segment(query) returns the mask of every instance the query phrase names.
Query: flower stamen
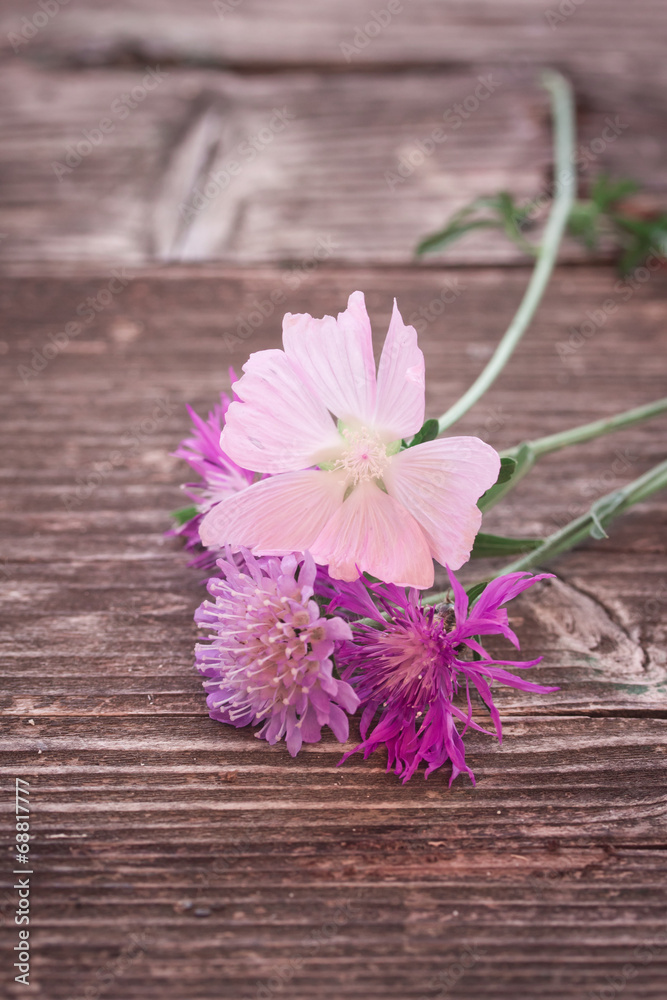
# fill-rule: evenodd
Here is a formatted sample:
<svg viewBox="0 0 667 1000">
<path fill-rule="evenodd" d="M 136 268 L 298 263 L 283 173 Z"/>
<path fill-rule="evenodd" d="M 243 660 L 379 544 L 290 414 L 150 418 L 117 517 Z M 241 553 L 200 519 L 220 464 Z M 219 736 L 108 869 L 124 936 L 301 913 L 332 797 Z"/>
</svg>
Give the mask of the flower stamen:
<svg viewBox="0 0 667 1000">
<path fill-rule="evenodd" d="M 342 454 L 332 467 L 332 471 L 344 471 L 351 485 L 356 486 L 361 482 L 381 479 L 387 465 L 388 457 L 387 447 L 382 441 L 378 434 L 365 427 L 359 429 L 343 428 L 342 435 L 346 442 L 346 447 Z"/>
</svg>

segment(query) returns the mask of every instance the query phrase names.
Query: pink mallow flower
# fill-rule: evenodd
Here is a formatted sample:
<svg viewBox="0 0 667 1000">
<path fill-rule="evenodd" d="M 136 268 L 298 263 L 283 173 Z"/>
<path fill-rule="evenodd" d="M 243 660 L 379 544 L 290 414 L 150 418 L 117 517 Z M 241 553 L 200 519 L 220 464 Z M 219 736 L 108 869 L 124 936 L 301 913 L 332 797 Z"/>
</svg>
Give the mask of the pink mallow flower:
<svg viewBox="0 0 667 1000">
<path fill-rule="evenodd" d="M 494 449 L 474 436 L 433 440 L 401 451 L 401 440 L 412 436 L 423 426 L 425 405 L 424 362 L 414 327 L 404 325 L 396 302 L 376 375 L 370 323 L 361 291 L 351 294 L 346 312 L 316 320 L 308 314 L 286 314 L 283 323 L 283 348 L 253 353 L 243 368 L 245 374 L 233 387 L 238 398 L 229 407 L 220 445 L 237 464 L 272 476 L 217 504 L 204 518 L 199 532 L 206 546 L 245 546 L 259 556 L 309 550 L 318 564 L 327 565 L 333 578 L 351 581 L 364 571 L 384 581 L 422 589 L 434 584 L 433 558 L 456 569 L 467 560 L 482 518 L 475 501 L 496 481 L 501 461 Z"/>
<path fill-rule="evenodd" d="M 450 760 L 452 769 L 450 783 L 464 771 L 475 784 L 474 776 L 466 761 L 462 736 L 468 727 L 487 732 L 472 719 L 471 689 L 475 689 L 489 711 L 500 742 L 502 735 L 500 716 L 493 700 L 492 682 L 526 691 L 546 693 L 558 690 L 525 680 L 504 668 L 528 668 L 537 665 L 542 658 L 530 661 L 498 660 L 491 658 L 481 643 L 483 635 L 502 635 L 518 648 L 519 642 L 509 623 L 505 603 L 550 574 L 511 573 L 490 582 L 470 608 L 468 595 L 450 570 L 449 576 L 454 593 L 454 606 L 424 607 L 417 591 L 380 584 L 367 586 L 360 580 L 351 584 L 336 584 L 323 578 L 318 588 L 323 596 L 333 597 L 327 610 L 365 616 L 363 621 L 353 623 L 354 642 L 344 644 L 337 661 L 342 677 L 352 683 L 362 703 L 361 730 L 362 742 L 342 759 L 359 750 L 367 757 L 384 743 L 388 752 L 388 768 L 408 781 L 424 761 L 425 777 Z"/>
<path fill-rule="evenodd" d="M 323 617 L 312 593 L 317 569 L 311 557 L 291 554 L 281 559 L 255 559 L 249 552 L 242 552 L 244 566 L 240 569 L 230 555 L 217 563 L 224 579 L 212 578 L 208 584 L 213 601 L 205 601 L 195 613 L 195 622 L 213 632 L 206 642 L 196 645 L 196 667 L 205 678 L 204 685 L 211 718 L 238 727 L 262 722 L 262 729 L 256 734 L 273 744 L 284 736 L 290 755 L 295 756 L 303 744 L 320 741 L 322 726 L 328 725 L 338 740 L 345 743 L 349 729 L 347 712 L 354 713 L 360 701 L 350 684 L 333 676 L 332 654 L 336 645 L 353 637 L 348 623 L 338 616 Z"/>
</svg>

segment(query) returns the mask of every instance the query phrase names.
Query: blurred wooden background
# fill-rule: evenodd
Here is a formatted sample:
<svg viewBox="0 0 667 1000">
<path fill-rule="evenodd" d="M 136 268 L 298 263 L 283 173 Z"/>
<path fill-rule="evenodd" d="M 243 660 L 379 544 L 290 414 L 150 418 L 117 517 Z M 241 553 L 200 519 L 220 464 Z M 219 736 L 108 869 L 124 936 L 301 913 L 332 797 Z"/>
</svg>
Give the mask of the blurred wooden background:
<svg viewBox="0 0 667 1000">
<path fill-rule="evenodd" d="M 440 773 L 402 788 L 379 755 L 335 768 L 341 749 L 330 736 L 292 761 L 286 751 L 210 721 L 192 663 L 193 614 L 204 592 L 176 541 L 163 536 L 186 469 L 169 455 L 187 429 L 185 401 L 206 412 L 250 351 L 278 345 L 282 311 L 337 312 L 355 287 L 366 291 L 379 346 L 394 298 L 419 330 L 428 365 L 428 414 L 435 415 L 471 382 L 488 357 L 528 282 L 530 262 L 493 232 L 472 236 L 441 256 L 416 265 L 414 243 L 473 197 L 506 189 L 525 199 L 548 191 L 551 173 L 550 120 L 538 70 L 550 64 L 568 74 L 576 88 L 581 189 L 600 171 L 641 181 L 644 208 L 667 204 L 667 9 L 659 0 L 494 0 L 315 0 L 0 2 L 0 283 L 3 396 L 2 708 L 3 844 L 13 840 L 13 778 L 30 780 L 34 841 L 31 997 L 124 1000 L 297 1000 L 488 1000 L 663 999 L 667 959 L 665 929 L 666 503 L 659 495 L 614 525 L 610 540 L 590 543 L 554 564 L 559 579 L 516 603 L 511 613 L 527 658 L 545 654 L 535 678 L 562 688 L 551 697 L 499 690 L 505 742 L 474 733 L 467 740 L 478 788 Z M 545 303 L 507 373 L 459 426 L 502 447 L 665 395 L 667 286 L 663 270 L 622 284 L 605 254 L 592 258 L 568 241 Z M 664 457 L 664 419 L 545 460 L 487 525 L 508 533 L 541 535 Z M 4 996 L 24 996 L 12 973 L 15 897 L 9 847 L 2 879 Z M 573 353 L 561 347 L 609 297 L 619 308 Z"/>
</svg>

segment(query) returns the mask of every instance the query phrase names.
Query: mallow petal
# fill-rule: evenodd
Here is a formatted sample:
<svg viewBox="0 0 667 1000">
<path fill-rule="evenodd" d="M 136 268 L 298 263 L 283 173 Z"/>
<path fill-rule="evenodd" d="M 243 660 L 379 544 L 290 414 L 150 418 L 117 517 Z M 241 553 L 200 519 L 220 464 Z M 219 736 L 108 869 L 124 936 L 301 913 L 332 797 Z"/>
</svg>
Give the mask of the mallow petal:
<svg viewBox="0 0 667 1000">
<path fill-rule="evenodd" d="M 312 393 L 334 414 L 344 422 L 370 424 L 375 406 L 376 378 L 370 321 L 366 309 L 363 293 L 356 291 L 349 298 L 347 310 L 339 314 L 337 320 L 330 316 L 317 320 L 308 314 L 286 314 L 283 320 L 283 343 L 287 357 L 293 365 L 303 376 Z"/>
<path fill-rule="evenodd" d="M 379 364 L 376 407 L 373 422 L 374 427 L 388 440 L 396 440 L 414 435 L 423 425 L 425 408 L 424 356 L 417 344 L 417 333 L 414 327 L 405 325 L 394 299 L 393 313 Z"/>
<path fill-rule="evenodd" d="M 329 573 L 333 578 L 350 581 L 358 578 L 360 572 L 367 572 L 381 580 L 403 586 L 426 588 L 433 584 L 434 576 L 433 564 L 426 539 L 419 525 L 405 508 L 371 481 L 359 483 L 336 511 L 319 536 L 309 547 L 316 562 L 328 565 Z"/>
<path fill-rule="evenodd" d="M 340 436 L 327 408 L 305 385 L 283 351 L 273 349 L 253 353 L 243 367 L 244 375 L 232 387 L 239 400 L 230 403 L 220 441 L 222 449 L 242 467 L 256 472 L 275 473 L 294 471 L 318 464 L 318 457 L 340 447 Z"/>
<path fill-rule="evenodd" d="M 206 514 L 200 525 L 200 538 L 206 547 L 243 546 L 249 549 L 256 555 L 279 555 L 294 551 L 304 551 L 309 548 L 342 504 L 345 490 L 345 478 L 339 473 L 314 470 L 306 470 L 301 472 L 287 473 L 266 479 L 219 503 Z"/>
<path fill-rule="evenodd" d="M 468 560 L 473 543 L 481 523 L 481 514 L 475 502 L 497 479 L 500 463 L 499 455 L 491 446 L 475 437 L 455 437 L 432 441 L 405 450 L 392 457 L 383 477 L 388 492 L 413 515 L 423 530 L 428 542 L 432 556 L 442 564 L 457 569 Z"/>
</svg>

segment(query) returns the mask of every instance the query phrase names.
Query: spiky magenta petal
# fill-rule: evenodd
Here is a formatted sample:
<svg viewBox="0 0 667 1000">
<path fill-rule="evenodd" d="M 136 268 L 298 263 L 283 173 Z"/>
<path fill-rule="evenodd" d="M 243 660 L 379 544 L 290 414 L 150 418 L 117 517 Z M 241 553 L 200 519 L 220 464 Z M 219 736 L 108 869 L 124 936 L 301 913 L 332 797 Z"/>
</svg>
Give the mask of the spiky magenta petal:
<svg viewBox="0 0 667 1000">
<path fill-rule="evenodd" d="M 231 399 L 224 393 L 220 393 L 220 402 L 215 404 L 205 420 L 188 405 L 187 409 L 193 425 L 191 434 L 182 440 L 173 455 L 187 462 L 200 479 L 185 484 L 183 488 L 198 510 L 196 515 L 169 533 L 182 536 L 185 540 L 187 549 L 198 551 L 190 565 L 200 568 L 214 569 L 221 549 L 201 550 L 200 524 L 205 514 L 221 501 L 248 487 L 260 477 L 234 462 L 223 450 L 220 444 L 220 438 Z M 235 373 L 230 369 L 231 378 L 235 380 Z"/>
<path fill-rule="evenodd" d="M 329 609 L 374 620 L 374 624 L 354 623 L 354 640 L 345 644 L 338 658 L 343 677 L 352 683 L 362 703 L 361 743 L 342 758 L 361 750 L 366 758 L 383 743 L 388 751 L 388 768 L 407 781 L 424 761 L 426 777 L 449 760 L 452 767 L 450 782 L 464 771 L 475 784 L 474 775 L 466 763 L 462 737 L 468 727 L 487 732 L 472 720 L 471 689 L 476 689 L 489 711 L 498 739 L 502 738 L 501 723 L 489 683 L 494 680 L 518 689 L 543 693 L 558 690 L 523 680 L 503 667 L 528 668 L 536 665 L 542 658 L 531 661 L 493 660 L 475 636 L 500 633 L 519 646 L 501 604 L 548 575 L 512 574 L 492 582 L 469 611 L 467 595 L 450 570 L 455 605 L 441 611 L 421 605 L 418 591 L 382 584 L 323 582 L 320 589 L 332 599 Z M 461 733 L 457 727 L 457 722 L 464 724 Z M 463 699 L 465 711 L 456 701 Z"/>
</svg>

